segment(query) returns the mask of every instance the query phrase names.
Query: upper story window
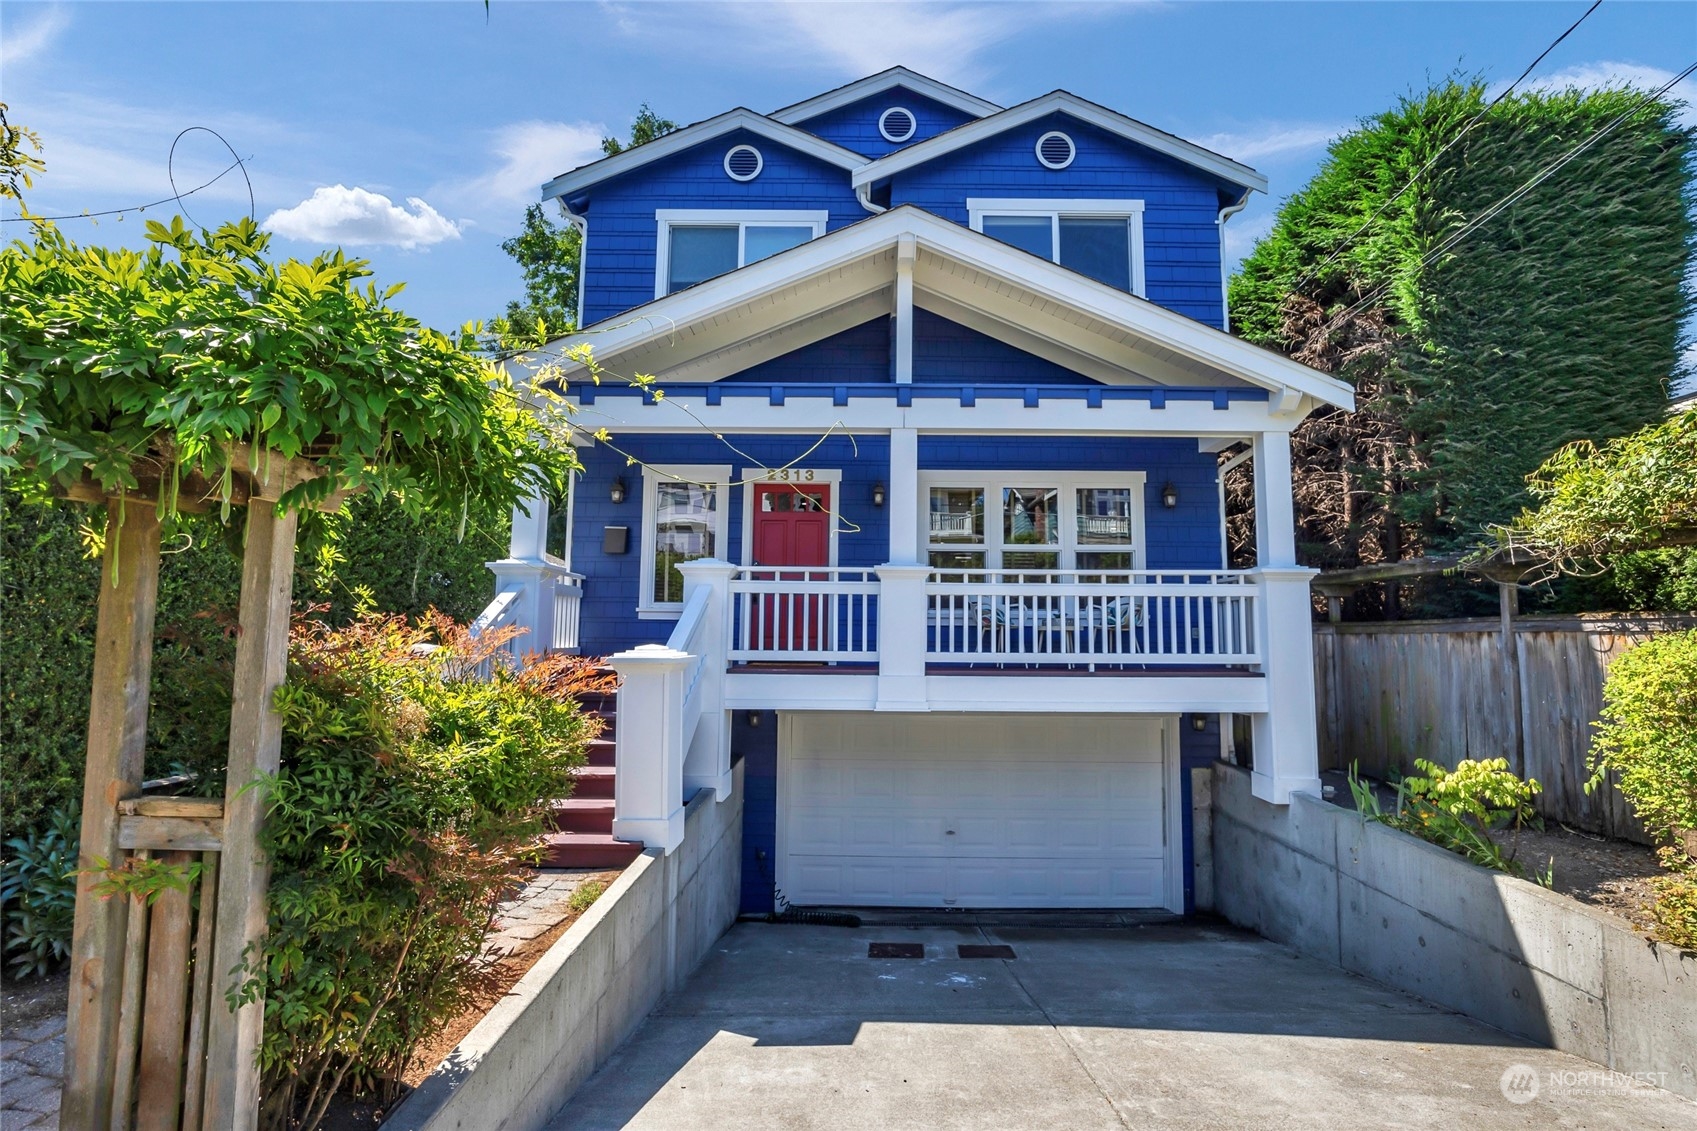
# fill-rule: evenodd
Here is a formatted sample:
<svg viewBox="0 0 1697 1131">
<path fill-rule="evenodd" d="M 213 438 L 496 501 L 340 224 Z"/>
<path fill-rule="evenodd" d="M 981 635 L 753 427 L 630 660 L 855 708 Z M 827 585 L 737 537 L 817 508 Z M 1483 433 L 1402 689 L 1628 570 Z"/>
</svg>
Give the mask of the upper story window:
<svg viewBox="0 0 1697 1131">
<path fill-rule="evenodd" d="M 1145 294 L 1141 200 L 1060 200 L 968 198 L 967 205 L 972 229 L 1057 263 L 1110 286 L 1141 296 Z"/>
<path fill-rule="evenodd" d="M 923 533 L 929 565 L 936 569 L 1028 571 L 1129 571 L 1137 568 L 1141 545 L 1143 473 L 985 473 L 938 473 L 921 477 L 928 503 Z"/>
<path fill-rule="evenodd" d="M 821 211 L 678 210 L 657 210 L 658 223 L 655 298 L 728 272 L 799 245 L 824 234 L 828 213 Z"/>
</svg>

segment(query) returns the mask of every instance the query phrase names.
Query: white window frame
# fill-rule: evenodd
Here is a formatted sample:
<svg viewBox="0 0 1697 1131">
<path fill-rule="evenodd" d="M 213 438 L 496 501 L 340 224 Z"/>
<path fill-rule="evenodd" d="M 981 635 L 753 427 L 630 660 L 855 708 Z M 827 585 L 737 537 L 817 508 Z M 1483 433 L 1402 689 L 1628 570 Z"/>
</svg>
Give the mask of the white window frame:
<svg viewBox="0 0 1697 1131">
<path fill-rule="evenodd" d="M 823 210 L 661 209 L 656 211 L 657 235 L 654 298 L 666 297 L 669 274 L 670 240 L 671 229 L 676 226 L 719 226 L 738 225 L 738 269 L 746 264 L 745 236 L 747 227 L 752 225 L 795 226 L 811 226 L 814 240 L 824 234 L 829 214 Z"/>
<path fill-rule="evenodd" d="M 642 466 L 642 528 L 640 534 L 640 568 L 637 611 L 639 619 L 676 619 L 682 614 L 683 602 L 658 602 L 654 600 L 652 586 L 656 554 L 655 528 L 658 520 L 658 487 L 661 482 L 679 482 L 714 486 L 717 494 L 713 526 L 715 554 L 723 557 L 728 537 L 731 467 L 727 465 L 696 465 L 657 464 Z"/>
<path fill-rule="evenodd" d="M 739 565 L 749 566 L 753 564 L 753 539 L 755 488 L 761 485 L 825 486 L 830 488 L 831 499 L 828 567 L 835 568 L 838 564 L 839 532 L 843 524 L 840 519 L 842 472 L 841 468 L 792 467 L 788 468 L 746 467 L 741 471 L 743 520 L 741 530 Z"/>
<path fill-rule="evenodd" d="M 989 216 L 1049 217 L 1051 221 L 1051 261 L 1060 264 L 1060 218 L 1107 218 L 1127 220 L 1130 233 L 1131 294 L 1146 299 L 1145 252 L 1143 216 L 1146 202 L 1140 199 L 967 198 L 970 229 L 982 234 L 984 217 Z"/>
<path fill-rule="evenodd" d="M 1051 546 L 1021 547 L 1023 552 L 1055 553 L 1059 570 L 1077 572 L 1077 490 L 1093 488 L 1127 488 L 1131 489 L 1132 556 L 1131 571 L 1146 571 L 1145 504 L 1146 472 L 995 471 L 921 472 L 918 483 L 920 506 L 918 544 L 928 563 L 932 552 L 984 552 L 986 570 L 1002 570 L 1002 490 L 1011 487 L 1057 488 L 1060 499 L 1060 542 Z M 930 536 L 930 491 L 933 487 L 982 489 L 985 501 L 985 538 L 981 546 L 964 543 L 935 543 Z M 1082 552 L 1116 552 L 1108 548 L 1085 545 Z M 1088 567 L 1083 573 L 1122 572 Z"/>
</svg>

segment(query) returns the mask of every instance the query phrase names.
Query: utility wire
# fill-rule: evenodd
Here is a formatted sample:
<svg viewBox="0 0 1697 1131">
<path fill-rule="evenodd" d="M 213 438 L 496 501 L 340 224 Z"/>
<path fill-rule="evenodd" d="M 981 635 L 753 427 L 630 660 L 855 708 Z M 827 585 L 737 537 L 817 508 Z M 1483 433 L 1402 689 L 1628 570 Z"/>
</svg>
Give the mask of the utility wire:
<svg viewBox="0 0 1697 1131">
<path fill-rule="evenodd" d="M 241 158 L 221 135 L 207 127 L 192 126 L 180 131 L 172 143 L 167 162 L 167 174 L 174 191 L 170 197 L 140 205 L 108 210 L 48 216 L 29 215 L 16 217 L 0 217 L 0 223 L 11 223 L 89 219 L 132 212 L 141 213 L 147 209 L 175 202 L 179 204 L 186 198 L 215 184 L 235 169 L 242 168 L 250 199 L 250 219 L 255 214 L 255 205 L 251 181 L 247 176 L 245 163 L 254 159 L 251 155 L 247 158 Z M 231 153 L 235 160 L 211 179 L 191 189 L 180 192 L 175 191 L 174 156 L 178 144 L 185 135 L 196 130 L 213 134 Z"/>
<path fill-rule="evenodd" d="M 1547 166 L 1510 193 L 1487 208 L 1441 242 L 1418 261 L 1416 269 L 1422 268 L 1457 245 L 1469 235 L 1502 211 L 1517 202 L 1648 104 L 1665 94 L 1681 81 L 1697 72 L 1697 63 L 1693 63 L 1660 88 L 1645 94 L 1635 103 L 1600 129 Z M 1379 297 L 1393 284 L 1387 281 L 1375 287 L 1344 311 L 1326 323 L 1320 333 L 1328 334 Z"/>
<path fill-rule="evenodd" d="M 1457 144 L 1498 104 L 1517 88 L 1548 55 L 1577 29 L 1604 1 L 1596 0 L 1583 14 L 1544 49 L 1520 75 L 1464 125 L 1462 129 L 1419 169 L 1409 179 L 1395 194 L 1385 201 L 1321 263 L 1305 272 L 1289 289 L 1297 292 L 1333 263 L 1397 201 L 1411 189 L 1451 148 Z"/>
</svg>

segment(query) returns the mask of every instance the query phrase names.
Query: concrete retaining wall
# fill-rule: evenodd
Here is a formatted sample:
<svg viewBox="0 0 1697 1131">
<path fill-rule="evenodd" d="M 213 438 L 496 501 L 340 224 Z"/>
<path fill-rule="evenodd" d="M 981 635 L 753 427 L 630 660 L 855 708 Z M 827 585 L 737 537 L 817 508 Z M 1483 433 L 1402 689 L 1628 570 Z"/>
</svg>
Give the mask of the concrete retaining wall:
<svg viewBox="0 0 1697 1131">
<path fill-rule="evenodd" d="M 384 1124 L 385 1131 L 522 1131 L 543 1126 L 646 1017 L 669 990 L 679 987 L 736 917 L 740 887 L 742 766 L 735 766 L 733 795 L 719 803 L 705 790 L 688 804 L 685 841 L 670 857 L 652 849 L 637 858 Z"/>
<path fill-rule="evenodd" d="M 1533 1040 L 1625 1073 L 1654 1073 L 1651 1082 L 1697 1099 L 1697 954 L 1651 943 L 1576 902 L 1530 883 L 1470 864 L 1452 853 L 1313 797 L 1297 794 L 1289 807 L 1275 807 L 1252 797 L 1247 771 L 1222 764 L 1213 768 L 1213 908 L 1232 922 L 1299 950 Z"/>
</svg>

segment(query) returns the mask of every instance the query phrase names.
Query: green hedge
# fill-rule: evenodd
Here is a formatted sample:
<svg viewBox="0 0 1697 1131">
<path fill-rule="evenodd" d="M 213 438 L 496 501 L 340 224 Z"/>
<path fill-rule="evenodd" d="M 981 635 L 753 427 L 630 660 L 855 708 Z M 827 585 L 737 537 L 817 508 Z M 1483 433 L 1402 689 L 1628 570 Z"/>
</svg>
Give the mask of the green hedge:
<svg viewBox="0 0 1697 1131">
<path fill-rule="evenodd" d="M 9 490 L 0 493 L 0 764 L 0 818 L 8 835 L 39 827 L 55 807 L 80 800 L 99 571 L 88 553 L 88 531 L 102 526 L 103 512 L 63 504 L 35 505 Z M 507 515 L 472 514 L 461 541 L 456 516 L 412 518 L 381 498 L 361 497 L 342 516 L 310 518 L 303 533 L 295 590 L 297 604 L 329 604 L 328 619 L 344 623 L 362 600 L 378 611 L 418 615 L 431 606 L 467 622 L 489 601 L 494 581 L 483 563 L 506 554 Z M 192 516 L 166 541 L 160 585 L 148 755 L 149 775 L 218 763 L 229 697 L 221 678 L 234 643 L 228 620 L 237 603 L 240 581 L 240 516 L 238 511 L 227 528 L 213 516 Z"/>
</svg>

